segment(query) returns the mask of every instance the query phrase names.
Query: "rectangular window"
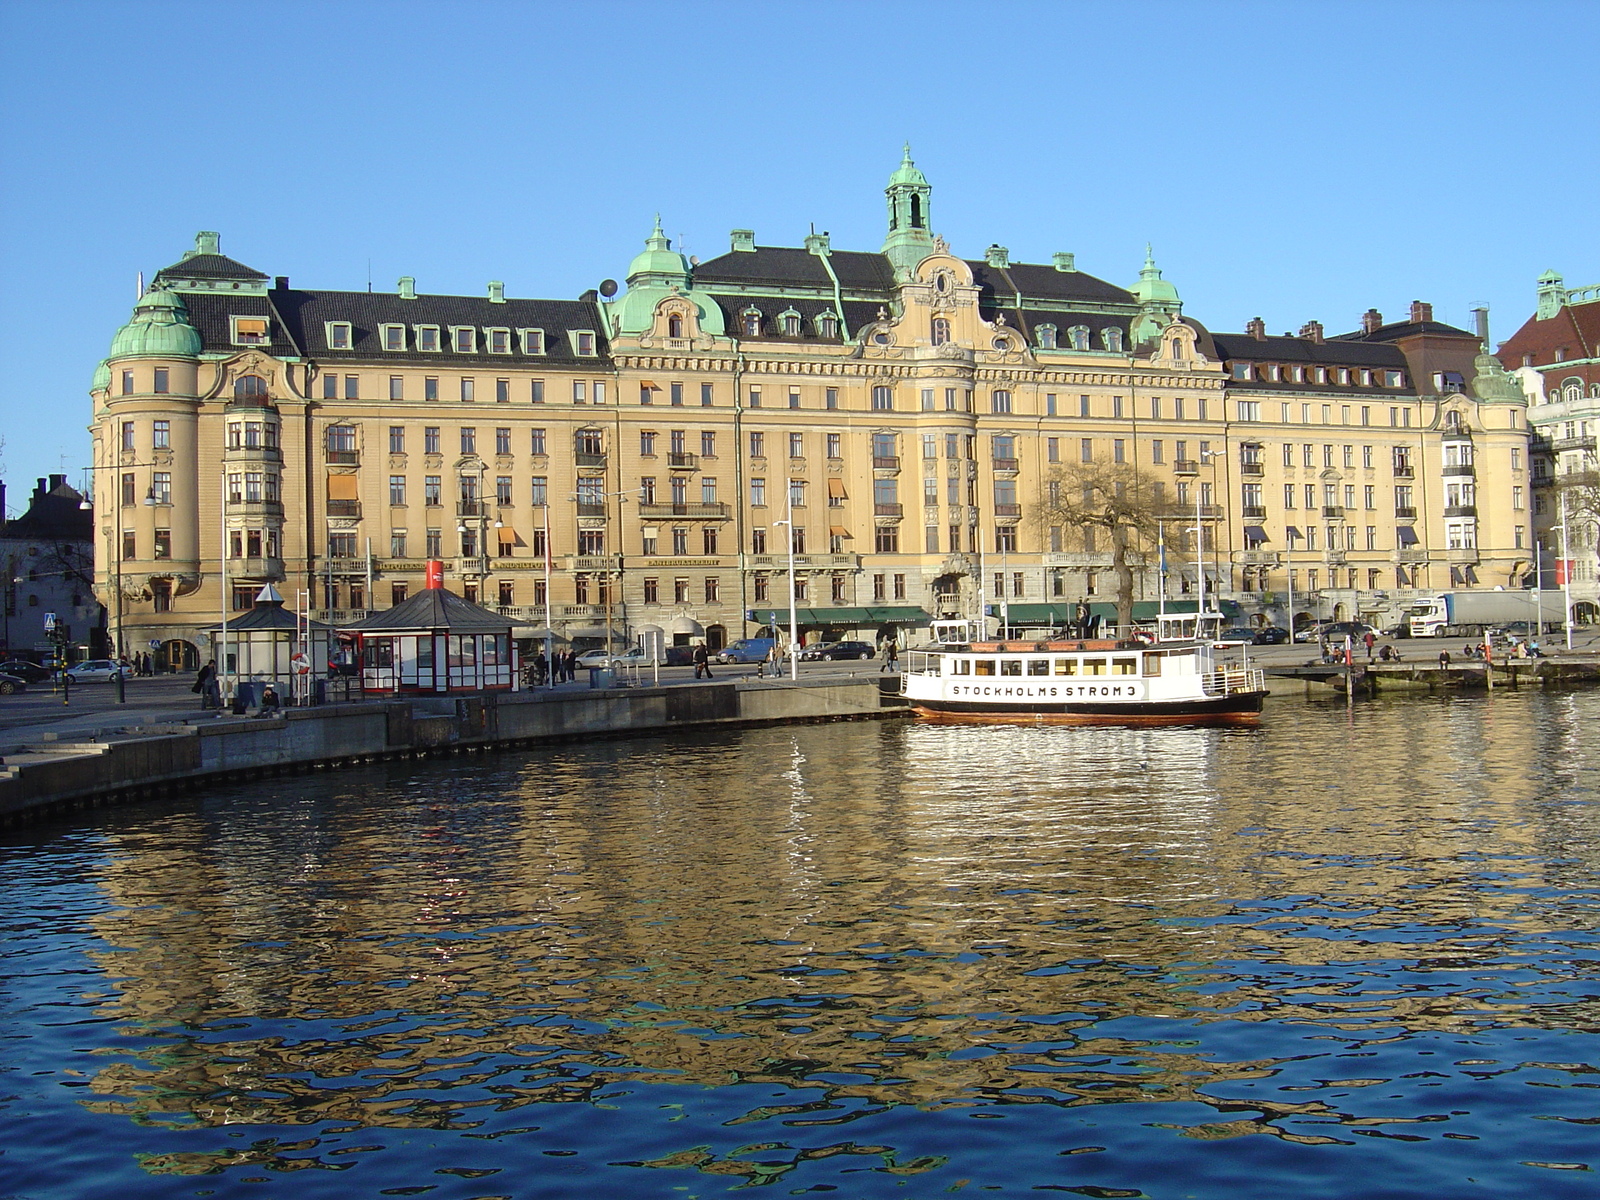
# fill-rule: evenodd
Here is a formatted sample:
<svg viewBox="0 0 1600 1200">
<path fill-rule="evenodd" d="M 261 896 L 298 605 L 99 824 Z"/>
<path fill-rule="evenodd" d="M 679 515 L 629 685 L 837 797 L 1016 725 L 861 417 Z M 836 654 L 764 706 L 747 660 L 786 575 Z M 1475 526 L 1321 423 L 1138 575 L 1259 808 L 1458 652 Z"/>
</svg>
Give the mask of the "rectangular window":
<svg viewBox="0 0 1600 1200">
<path fill-rule="evenodd" d="M 407 540 L 406 530 L 394 529 L 391 534 L 390 554 L 392 558 L 406 558 Z"/>
<path fill-rule="evenodd" d="M 764 458 L 764 433 L 760 431 L 752 431 L 749 436 L 749 453 L 752 458 Z"/>
<path fill-rule="evenodd" d="M 509 403 L 510 399 L 510 379 L 497 379 L 496 384 L 496 401 L 500 403 Z"/>
<path fill-rule="evenodd" d="M 893 411 L 893 395 L 892 388 L 880 385 L 872 388 L 872 410 L 877 411 Z"/>
<path fill-rule="evenodd" d="M 158 367 L 154 369 L 153 378 L 153 392 L 157 394 L 167 394 L 169 390 L 169 368 Z"/>
<path fill-rule="evenodd" d="M 168 505 L 172 504 L 171 487 L 171 472 L 154 472 L 152 476 L 152 486 L 156 505 Z M 253 498 L 260 500 L 259 494 Z M 260 478 L 258 473 L 255 478 Z"/>
<path fill-rule="evenodd" d="M 156 529 L 154 533 L 154 542 L 153 557 L 157 559 L 169 559 L 171 555 L 171 531 L 166 529 Z"/>
<path fill-rule="evenodd" d="M 359 399 L 360 394 L 359 381 L 359 375 L 346 375 L 344 378 L 344 398 L 348 400 Z"/>
<path fill-rule="evenodd" d="M 1113 418 L 1119 419 L 1123 417 L 1123 405 L 1124 399 L 1121 395 L 1112 396 L 1112 412 Z"/>
<path fill-rule="evenodd" d="M 788 391 L 788 408 L 793 410 L 801 408 L 801 394 L 799 388 L 791 387 Z"/>
<path fill-rule="evenodd" d="M 804 458 L 803 435 L 797 432 L 790 432 L 788 436 L 788 453 L 791 458 Z"/>
<path fill-rule="evenodd" d="M 1012 396 L 1009 390 L 997 390 L 991 393 L 991 412 L 999 414 L 1006 414 L 1012 412 Z"/>
<path fill-rule="evenodd" d="M 1236 405 L 1237 411 L 1237 420 L 1243 422 L 1256 422 L 1261 420 L 1259 401 L 1237 401 Z"/>
<path fill-rule="evenodd" d="M 829 410 L 836 410 L 838 407 L 839 389 L 830 387 L 825 390 L 825 408 Z"/>
<path fill-rule="evenodd" d="M 1284 507 L 1287 509 L 1295 509 L 1295 493 L 1296 491 L 1294 483 L 1287 483 L 1283 485 L 1284 493 Z"/>
<path fill-rule="evenodd" d="M 496 476 L 496 503 L 503 506 L 509 506 L 513 504 L 513 485 L 512 476 Z"/>
<path fill-rule="evenodd" d="M 1164 462 L 1164 442 L 1159 439 L 1151 441 L 1151 461 L 1156 464 L 1160 464 Z"/>
<path fill-rule="evenodd" d="M 351 345 L 351 326 L 347 323 L 329 323 L 327 327 L 328 344 L 330 349 L 349 349 Z"/>
<path fill-rule="evenodd" d="M 583 404 L 587 403 L 587 385 L 585 381 L 575 379 L 572 383 L 572 402 L 575 404 Z"/>
<path fill-rule="evenodd" d="M 928 412 L 935 411 L 935 389 L 931 388 L 922 388 L 920 392 L 921 407 L 922 411 Z"/>
<path fill-rule="evenodd" d="M 762 404 L 761 388 L 758 386 L 751 386 L 748 390 L 748 407 L 753 408 L 760 408 Z"/>
<path fill-rule="evenodd" d="M 123 370 L 121 376 L 121 390 L 123 395 L 129 395 L 134 393 L 134 372 L 131 370 Z"/>
<path fill-rule="evenodd" d="M 323 399 L 329 400 L 338 399 L 339 376 L 330 374 L 322 377 L 322 387 Z"/>
<path fill-rule="evenodd" d="M 1093 456 L 1093 443 L 1092 439 L 1084 438 L 1080 442 L 1080 461 L 1084 463 L 1091 463 L 1094 461 Z"/>
<path fill-rule="evenodd" d="M 404 400 L 404 376 L 389 376 L 389 400 Z"/>
<path fill-rule="evenodd" d="M 704 407 L 708 407 L 713 406 L 714 398 L 713 384 L 709 383 L 702 383 L 700 386 L 700 404 Z"/>
<path fill-rule="evenodd" d="M 1113 459 L 1114 463 L 1126 463 L 1125 448 L 1125 441 L 1122 439 L 1113 439 Z"/>
<path fill-rule="evenodd" d="M 170 421 L 162 419 L 153 421 L 153 429 L 152 446 L 156 449 L 169 449 L 171 445 L 170 438 Z"/>
<path fill-rule="evenodd" d="M 545 386 L 543 380 L 532 380 L 530 387 L 530 397 L 531 403 L 538 404 L 543 404 L 545 401 Z"/>
<path fill-rule="evenodd" d="M 426 475 L 424 479 L 424 502 L 426 506 L 433 507 L 442 505 L 442 477 L 437 475 Z"/>
<path fill-rule="evenodd" d="M 1173 400 L 1174 408 L 1174 419 L 1181 421 L 1185 419 L 1185 401 L 1183 397 L 1178 397 Z"/>
<path fill-rule="evenodd" d="M 548 501 L 548 481 L 546 476 L 539 475 L 530 478 L 530 503 L 536 507 L 546 506 Z M 539 530 L 536 535 L 542 537 L 543 530 Z"/>
<path fill-rule="evenodd" d="M 459 382 L 459 397 L 462 402 L 475 402 L 475 379 L 471 377 L 462 377 Z"/>
<path fill-rule="evenodd" d="M 764 506 L 766 502 L 766 482 L 764 478 L 754 476 L 750 481 L 750 505 L 757 507 Z"/>
<path fill-rule="evenodd" d="M 424 378 L 424 401 L 438 401 L 439 397 L 439 382 L 438 377 L 429 376 Z"/>
<path fill-rule="evenodd" d="M 806 503 L 806 490 L 807 484 L 805 480 L 795 479 L 789 479 L 789 504 L 794 507 L 804 507 Z"/>
<path fill-rule="evenodd" d="M 898 528 L 894 526 L 880 526 L 875 529 L 874 548 L 876 553 L 899 553 Z"/>
<path fill-rule="evenodd" d="M 406 502 L 406 478 L 402 475 L 390 475 L 389 480 L 389 503 L 393 506 L 403 506 Z"/>
<path fill-rule="evenodd" d="M 700 440 L 700 452 L 702 457 L 709 458 L 716 458 L 716 431 L 701 431 Z"/>
<path fill-rule="evenodd" d="M 1047 461 L 1054 463 L 1060 461 L 1059 446 L 1060 439 L 1055 437 L 1046 438 Z"/>
</svg>

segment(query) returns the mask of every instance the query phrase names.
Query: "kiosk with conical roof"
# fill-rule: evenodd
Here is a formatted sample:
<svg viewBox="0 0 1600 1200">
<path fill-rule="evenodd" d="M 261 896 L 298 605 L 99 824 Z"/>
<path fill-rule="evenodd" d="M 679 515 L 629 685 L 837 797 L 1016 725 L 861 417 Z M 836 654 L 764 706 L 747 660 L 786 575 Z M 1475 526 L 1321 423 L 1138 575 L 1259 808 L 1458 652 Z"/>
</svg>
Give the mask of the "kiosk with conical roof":
<svg viewBox="0 0 1600 1200">
<path fill-rule="evenodd" d="M 440 563 L 429 563 L 426 588 L 410 598 L 345 630 L 356 638 L 362 690 L 369 693 L 445 694 L 488 690 L 513 691 L 518 675 L 509 619 L 444 589 Z"/>
</svg>

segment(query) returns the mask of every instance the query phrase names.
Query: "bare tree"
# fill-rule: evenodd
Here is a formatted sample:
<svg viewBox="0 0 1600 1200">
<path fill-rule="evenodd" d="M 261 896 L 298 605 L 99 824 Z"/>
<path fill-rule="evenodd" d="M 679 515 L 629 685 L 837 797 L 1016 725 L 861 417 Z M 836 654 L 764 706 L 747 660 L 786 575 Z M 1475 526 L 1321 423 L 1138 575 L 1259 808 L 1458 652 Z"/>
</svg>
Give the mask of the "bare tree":
<svg viewBox="0 0 1600 1200">
<path fill-rule="evenodd" d="M 1129 464 L 1103 463 L 1080 463 L 1059 465 L 1045 479 L 1037 511 L 1037 523 L 1041 535 L 1051 527 L 1105 535 L 1116 580 L 1117 625 L 1125 628 L 1131 624 L 1134 599 L 1134 568 L 1144 563 L 1143 547 L 1156 544 L 1159 519 L 1170 512 L 1153 477 Z"/>
</svg>

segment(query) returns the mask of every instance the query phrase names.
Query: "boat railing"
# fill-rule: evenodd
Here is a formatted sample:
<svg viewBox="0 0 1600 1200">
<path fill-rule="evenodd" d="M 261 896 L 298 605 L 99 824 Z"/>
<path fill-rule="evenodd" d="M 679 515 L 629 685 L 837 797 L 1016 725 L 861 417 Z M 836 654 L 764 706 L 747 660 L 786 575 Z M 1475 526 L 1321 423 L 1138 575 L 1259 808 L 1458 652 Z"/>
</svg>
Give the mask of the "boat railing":
<svg viewBox="0 0 1600 1200">
<path fill-rule="evenodd" d="M 1222 696 L 1246 692 L 1260 691 L 1265 689 L 1264 673 L 1260 668 L 1226 667 L 1201 676 L 1202 688 L 1206 696 Z"/>
</svg>

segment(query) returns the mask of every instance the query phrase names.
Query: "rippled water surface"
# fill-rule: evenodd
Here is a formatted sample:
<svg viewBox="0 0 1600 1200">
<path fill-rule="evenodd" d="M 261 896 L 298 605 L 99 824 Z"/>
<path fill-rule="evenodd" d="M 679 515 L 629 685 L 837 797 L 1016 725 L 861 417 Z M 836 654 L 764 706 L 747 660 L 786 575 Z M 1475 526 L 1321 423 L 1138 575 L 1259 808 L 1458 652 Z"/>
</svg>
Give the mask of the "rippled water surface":
<svg viewBox="0 0 1600 1200">
<path fill-rule="evenodd" d="M 706 1197 L 750 1188 L 859 1197 L 1055 1192 L 1097 1197 L 1569 1197 L 1600 1195 L 1600 1071 L 1596 1071 L 1597 695 L 1518 695 L 1341 706 L 1275 699 L 1259 731 L 972 728 L 872 722 L 622 741 L 275 780 L 13 833 L 0 846 L 5 975 L 0 991 L 0 1195 L 52 1200 L 110 1197 Z"/>
</svg>

